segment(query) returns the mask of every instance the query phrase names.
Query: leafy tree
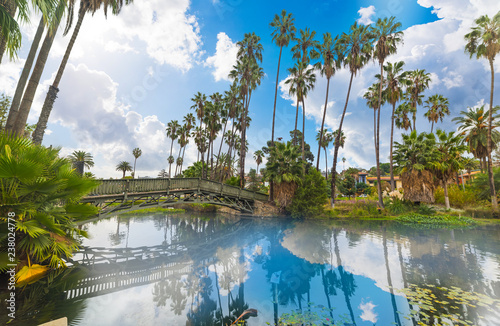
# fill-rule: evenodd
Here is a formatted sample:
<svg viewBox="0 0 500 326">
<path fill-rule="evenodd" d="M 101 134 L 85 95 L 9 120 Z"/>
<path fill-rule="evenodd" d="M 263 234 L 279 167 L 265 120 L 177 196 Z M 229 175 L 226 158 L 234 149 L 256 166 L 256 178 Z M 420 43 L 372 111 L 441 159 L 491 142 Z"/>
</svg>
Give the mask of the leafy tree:
<svg viewBox="0 0 500 326">
<path fill-rule="evenodd" d="M 132 153 L 134 157 L 134 162 L 133 175 L 135 179 L 136 162 L 138 158 L 142 155 L 142 150 L 139 148 L 134 148 L 132 152 Z"/>
<path fill-rule="evenodd" d="M 338 181 L 339 192 L 348 197 L 354 196 L 356 192 L 356 184 L 355 180 L 353 176 L 349 174 L 348 174 Z"/>
<path fill-rule="evenodd" d="M 248 174 L 249 182 L 248 189 L 252 191 L 258 191 L 260 188 L 260 183 L 255 169 L 251 168 Z"/>
<path fill-rule="evenodd" d="M 494 210 L 498 210 L 498 205 L 492 167 L 491 154 L 493 150 L 492 129 L 493 131 L 493 113 L 494 75 L 494 62 L 495 58 L 500 51 L 500 11 L 491 19 L 486 15 L 482 16 L 475 21 L 476 26 L 473 26 L 471 32 L 465 35 L 465 39 L 467 43 L 465 47 L 465 52 L 469 53 L 471 58 L 475 55 L 477 59 L 484 58 L 488 60 L 490 66 L 491 76 L 490 105 L 489 115 L 487 143 L 488 169 L 489 183 L 492 206 Z"/>
<path fill-rule="evenodd" d="M 16 225 L 16 257 L 21 261 L 17 264 L 18 276 L 26 277 L 31 273 L 59 267 L 65 266 L 65 259 L 72 256 L 73 252 L 78 249 L 78 236 L 86 236 L 85 231 L 80 230 L 73 221 L 86 218 L 97 213 L 97 209 L 91 205 L 78 203 L 80 199 L 98 185 L 97 181 L 87 178 L 82 178 L 74 172 L 69 160 L 59 157 L 59 149 L 49 148 L 32 144 L 29 139 L 10 136 L 4 133 L 0 133 L 0 182 L 1 190 L 0 221 L 3 230 L 7 230 L 7 218 L 11 217 L 15 219 Z M 14 218 L 8 212 L 15 213 Z"/>
<path fill-rule="evenodd" d="M 306 167 L 305 165 L 306 170 L 311 166 L 314 160 L 314 156 L 310 149 L 310 145 L 308 143 L 304 143 L 304 149 L 305 161 Z M 303 134 L 300 130 L 296 130 L 294 131 L 290 131 L 290 135 L 292 140 L 293 140 L 293 135 L 295 135 L 298 144 L 302 143 Z"/>
<path fill-rule="evenodd" d="M 472 186 L 474 190 L 478 195 L 479 199 L 486 200 L 490 199 L 490 193 L 488 185 L 489 183 L 489 178 L 488 174 L 482 173 L 481 174 L 477 174 L 473 180 L 472 181 Z M 498 168 L 494 168 L 493 171 L 494 171 L 495 189 L 500 188 L 500 167 Z"/>
<path fill-rule="evenodd" d="M 356 194 L 361 195 L 370 195 L 372 192 L 372 188 L 367 184 L 363 182 L 357 182 L 356 185 Z"/>
<path fill-rule="evenodd" d="M 8 115 L 8 111 L 11 103 L 11 99 L 10 97 L 5 95 L 6 94 L 1 94 L 0 97 L 0 131 L 4 130 L 6 123 L 6 122 Z"/>
<path fill-rule="evenodd" d="M 185 178 L 202 178 L 203 173 L 204 169 L 205 169 L 209 168 L 207 163 L 202 162 L 199 161 L 194 163 L 193 164 L 182 171 L 182 177 Z"/>
<path fill-rule="evenodd" d="M 131 172 L 133 171 L 132 167 L 129 162 L 123 161 L 121 161 L 116 167 L 116 171 L 122 171 L 123 173 L 123 177 L 121 178 L 125 178 L 125 173 L 127 172 Z"/>
<path fill-rule="evenodd" d="M 292 203 L 287 209 L 291 212 L 292 217 L 296 218 L 303 217 L 314 217 L 320 215 L 323 211 L 328 198 L 328 192 L 326 179 L 321 174 L 321 172 L 314 168 L 310 168 L 301 184 L 297 189 L 293 198 Z"/>
</svg>

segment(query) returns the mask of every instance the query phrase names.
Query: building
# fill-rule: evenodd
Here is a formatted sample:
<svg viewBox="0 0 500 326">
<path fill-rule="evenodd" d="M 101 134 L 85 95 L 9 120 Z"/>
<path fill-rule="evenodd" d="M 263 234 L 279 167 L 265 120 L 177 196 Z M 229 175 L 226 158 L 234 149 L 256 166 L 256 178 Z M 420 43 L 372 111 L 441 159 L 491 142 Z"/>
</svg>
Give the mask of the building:
<svg viewBox="0 0 500 326">
<path fill-rule="evenodd" d="M 394 177 L 395 185 L 396 189 L 402 188 L 402 183 L 400 179 L 400 177 L 395 175 Z M 375 185 L 375 181 L 377 181 L 377 177 L 366 177 L 366 179 L 367 183 L 371 186 L 373 186 Z M 389 183 L 390 183 L 390 176 L 380 176 L 381 182 L 385 181 Z"/>
</svg>

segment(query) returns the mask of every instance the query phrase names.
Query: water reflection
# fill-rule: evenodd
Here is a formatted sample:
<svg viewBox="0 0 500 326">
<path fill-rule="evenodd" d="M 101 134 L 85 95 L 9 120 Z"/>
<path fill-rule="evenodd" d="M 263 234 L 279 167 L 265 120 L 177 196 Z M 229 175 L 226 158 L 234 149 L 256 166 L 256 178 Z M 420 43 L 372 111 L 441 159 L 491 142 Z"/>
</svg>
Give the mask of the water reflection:
<svg viewBox="0 0 500 326">
<path fill-rule="evenodd" d="M 417 325 L 417 320 L 409 314 L 415 307 L 398 289 L 407 288 L 412 284 L 426 289 L 440 301 L 453 301 L 433 285 L 450 288 L 455 286 L 465 291 L 474 291 L 498 299 L 500 295 L 500 228 L 492 227 L 469 230 L 426 230 L 412 229 L 395 223 L 371 221 L 327 222 L 297 222 L 278 219 L 243 219 L 209 216 L 177 216 L 153 215 L 149 216 L 116 217 L 83 226 L 94 238 L 82 241 L 86 247 L 100 248 L 75 257 L 86 265 L 82 268 L 70 269 L 18 292 L 19 307 L 17 323 L 36 324 L 66 315 L 72 325 L 132 325 L 141 324 L 231 325 L 246 309 L 255 308 L 260 312 L 257 317 L 244 316 L 244 324 L 255 325 L 278 322 L 280 317 L 297 311 L 323 314 L 322 323 L 326 325 Z M 431 304 L 438 315 L 453 314 L 459 318 L 472 320 L 476 325 L 498 325 L 499 313 L 482 308 L 438 303 Z M 446 320 L 435 318 L 429 322 L 446 324 Z"/>
</svg>

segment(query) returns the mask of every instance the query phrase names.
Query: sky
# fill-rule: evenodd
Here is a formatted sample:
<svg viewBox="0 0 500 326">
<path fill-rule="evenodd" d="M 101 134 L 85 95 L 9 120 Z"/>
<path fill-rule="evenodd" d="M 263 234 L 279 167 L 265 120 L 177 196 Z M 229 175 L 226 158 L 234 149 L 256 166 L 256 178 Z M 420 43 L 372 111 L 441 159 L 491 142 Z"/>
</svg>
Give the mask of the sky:
<svg viewBox="0 0 500 326">
<path fill-rule="evenodd" d="M 398 47 L 397 53 L 387 58 L 388 62 L 405 61 L 404 70 L 424 69 L 431 74 L 432 81 L 425 95 L 441 94 L 449 99 L 451 114 L 436 126 L 449 131 L 456 130 L 456 124 L 450 120 L 466 108 L 489 103 L 490 69 L 486 60 L 471 59 L 464 51 L 464 37 L 479 16 L 487 14 L 491 17 L 500 11 L 500 2 L 493 0 L 406 0 L 311 1 L 304 7 L 304 1 L 184 0 L 135 0 L 133 4 L 124 7 L 119 15 L 105 17 L 102 11 L 86 16 L 59 86 L 60 90 L 42 144 L 61 147 L 61 155 L 66 156 L 79 149 L 93 154 L 95 165 L 90 171 L 100 178 L 119 178 L 123 174 L 115 168 L 120 161 L 135 162 L 131 151 L 138 146 L 143 154 L 137 161 L 136 176 L 141 177 L 156 177 L 161 169 L 168 169 L 170 142 L 165 133 L 167 122 L 181 119 L 192 110 L 194 93 L 201 92 L 207 95 L 228 90 L 231 83 L 228 74 L 236 60 L 237 42 L 243 39 L 245 33 L 255 32 L 260 38 L 264 49 L 262 66 L 265 76 L 252 96 L 249 111 L 252 121 L 247 133 L 249 149 L 246 159 L 246 170 L 257 167 L 252 152 L 262 148 L 271 137 L 272 116 L 279 47 L 272 43 L 270 21 L 284 9 L 293 15 L 297 30 L 308 28 L 316 32 L 316 39 L 321 41 L 323 33 L 328 32 L 335 36 L 348 31 L 352 23 L 371 24 L 379 18 L 394 16 L 402 25 L 404 43 Z M 342 170 L 341 158 L 347 159 L 344 165 L 368 169 L 376 164 L 373 140 L 373 113 L 362 97 L 379 71 L 378 63 L 370 62 L 354 79 L 343 129 L 346 136 L 346 146 L 338 152 L 338 170 Z M 291 45 L 283 50 L 279 79 L 275 134 L 287 141 L 295 121 L 295 105 L 284 82 L 293 63 Z M 39 20 L 34 17 L 31 24 L 22 25 L 23 44 L 17 60 L 10 61 L 6 57 L 0 66 L 0 91 L 12 97 Z M 72 32 L 63 38 L 61 27 L 56 37 L 27 122 L 36 123 L 47 91 L 54 78 Z M 316 85 L 305 101 L 306 111 L 305 138 L 315 156 L 317 152 L 316 134 L 320 127 L 326 91 L 326 79 L 318 74 Z M 331 80 L 325 125 L 331 131 L 338 128 L 350 77 L 347 69 L 340 69 Z M 388 162 L 390 143 L 390 106 L 382 107 L 380 162 Z M 419 106 L 417 114 L 417 131 L 430 131 L 430 123 L 424 118 L 425 108 Z M 184 168 L 197 160 L 197 150 L 192 140 L 186 150 Z M 500 101 L 500 84 L 497 72 L 495 98 Z M 333 149 L 330 145 L 327 162 L 331 170 Z M 320 169 L 325 170 L 324 152 L 321 153 Z M 401 131 L 396 129 L 395 141 L 401 140 Z M 500 71 L 500 59 L 495 64 L 495 71 Z M 174 157 L 180 147 L 174 143 Z"/>
</svg>

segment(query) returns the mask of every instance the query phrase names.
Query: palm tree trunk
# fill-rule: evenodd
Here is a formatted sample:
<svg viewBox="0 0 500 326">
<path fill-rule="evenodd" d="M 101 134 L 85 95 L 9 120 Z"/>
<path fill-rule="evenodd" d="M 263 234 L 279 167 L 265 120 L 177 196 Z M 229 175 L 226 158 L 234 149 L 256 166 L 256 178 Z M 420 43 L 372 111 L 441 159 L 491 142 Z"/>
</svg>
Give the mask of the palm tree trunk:
<svg viewBox="0 0 500 326">
<path fill-rule="evenodd" d="M 183 169 L 184 156 L 186 148 L 186 146 L 184 146 L 182 156 L 182 161 L 179 174 L 181 174 Z"/>
<path fill-rule="evenodd" d="M 330 78 L 327 78 L 327 86 L 325 102 L 323 115 L 322 122 L 320 130 L 320 136 L 318 146 L 318 153 L 316 169 L 319 170 L 320 151 L 323 140 L 323 133 L 324 123 L 326 115 L 326 112 L 328 100 L 329 88 Z M 325 156 L 326 154 L 326 148 L 325 150 Z M 327 171 L 327 166 L 326 169 Z"/>
<path fill-rule="evenodd" d="M 328 180 L 328 166 L 327 155 L 327 151 L 326 147 L 324 148 L 325 154 L 325 168 L 326 176 L 326 180 Z"/>
<path fill-rule="evenodd" d="M 170 158 L 172 155 L 173 143 L 174 139 L 172 137 L 171 142 L 171 146 L 169 160 L 170 162 Z M 171 164 L 169 161 L 169 178 L 171 178 Z"/>
<path fill-rule="evenodd" d="M 444 197 L 445 201 L 445 205 L 446 209 L 450 209 L 450 204 L 449 200 L 448 189 L 446 180 L 443 180 Z"/>
<path fill-rule="evenodd" d="M 305 160 L 305 149 L 304 144 L 305 140 L 305 106 L 304 97 L 302 100 L 303 112 L 303 116 L 302 141 L 302 145 L 301 143 L 302 149 L 302 157 L 303 163 Z M 305 170 L 305 165 L 303 167 Z"/>
<path fill-rule="evenodd" d="M 134 167 L 133 176 L 134 180 L 136 178 L 135 174 L 136 168 L 136 162 L 137 158 L 135 158 L 134 163 Z"/>
<path fill-rule="evenodd" d="M 379 87 L 378 109 L 377 120 L 377 126 L 376 131 L 377 133 L 375 150 L 376 152 L 377 179 L 377 186 L 379 205 L 380 208 L 384 208 L 382 196 L 382 192 L 380 172 L 380 160 L 379 156 L 380 154 L 379 150 L 380 146 L 380 118 L 382 102 L 381 103 L 382 97 L 382 86 L 384 81 L 383 68 L 383 59 L 380 63 L 380 73 L 381 79 Z"/>
<path fill-rule="evenodd" d="M 122 179 L 126 178 L 125 177 L 126 170 L 124 168 L 123 171 L 123 175 Z"/>
<path fill-rule="evenodd" d="M 274 140 L 275 120 L 276 106 L 277 100 L 277 96 L 279 77 L 280 64 L 281 58 L 283 45 L 280 46 L 280 51 L 279 56 L 277 73 L 276 78 L 275 89 L 275 93 L 273 111 L 272 129 L 271 146 L 274 146 Z"/>
<path fill-rule="evenodd" d="M 15 14 L 17 9 L 17 2 L 16 2 L 12 0 L 2 0 L 0 3 L 6 10 L 8 14 L 13 18 Z M 0 63 L 1 63 L 3 56 L 4 53 L 6 49 L 7 43 L 2 33 L 0 31 Z"/>
<path fill-rule="evenodd" d="M 35 35 L 27 58 L 25 63 L 15 91 L 8 117 L 5 129 L 10 130 L 15 122 L 24 90 L 34 61 L 45 26 L 43 17 L 42 17 L 39 24 Z"/>
<path fill-rule="evenodd" d="M 492 149 L 492 130 L 493 110 L 494 106 L 493 105 L 494 83 L 494 71 L 493 60 L 489 60 L 491 73 L 491 80 L 490 103 L 489 117 L 488 134 L 487 148 L 488 164 L 488 175 L 489 179 L 490 191 L 492 206 L 493 210 L 496 211 L 498 210 L 498 205 L 495 187 L 492 166 L 492 159 L 491 155 Z"/>
<path fill-rule="evenodd" d="M 331 192 L 331 207 L 333 208 L 334 207 L 335 199 L 335 191 L 336 173 L 336 169 L 340 139 L 342 131 L 342 127 L 347 107 L 353 80 L 354 75 L 355 74 L 351 72 L 350 82 L 349 85 L 345 104 L 341 118 L 337 136 L 335 140 L 334 146 L 334 154 L 332 171 Z"/>
<path fill-rule="evenodd" d="M 219 159 L 221 154 L 221 150 L 224 142 L 225 133 L 227 125 L 228 119 L 226 119 L 223 130 L 222 137 L 219 149 L 216 163 L 216 167 L 219 167 Z M 221 172 L 222 174 L 222 171 Z"/>
<path fill-rule="evenodd" d="M 415 130 L 416 130 L 416 112 L 417 104 L 415 101 L 413 104 L 413 108 L 414 110 L 412 119 L 413 121 L 413 126 L 412 131 Z"/>
<path fill-rule="evenodd" d="M 396 102 L 394 102 L 393 105 L 392 113 L 391 118 L 391 128 L 390 147 L 390 157 L 389 155 L 390 163 L 390 175 L 391 191 L 395 190 L 394 174 L 393 163 L 393 138 L 394 130 L 395 108 Z"/>
<path fill-rule="evenodd" d="M 248 112 L 248 108 L 251 94 L 251 91 L 248 91 L 248 92 L 243 99 L 244 106 L 244 110 L 242 118 L 241 138 L 240 155 L 240 187 L 244 189 L 245 181 L 245 175 L 244 170 L 245 166 L 246 144 L 246 120 Z"/>
<path fill-rule="evenodd" d="M 386 235 L 386 230 L 384 227 L 383 234 L 383 241 L 384 255 L 386 268 L 388 284 L 390 293 L 394 316 L 395 322 L 397 325 L 401 326 L 401 322 L 399 316 L 396 302 L 391 278 L 390 271 L 388 256 L 387 242 Z"/>
<path fill-rule="evenodd" d="M 53 32 L 48 31 L 45 37 L 30 78 L 18 110 L 16 118 L 12 124 L 11 133 L 22 136 L 34 97 L 46 63 L 50 49 L 54 40 L 56 32 L 60 22 L 60 16 L 53 24 Z M 62 0 L 58 6 L 57 10 L 65 4 Z"/>
<path fill-rule="evenodd" d="M 69 43 L 66 50 L 53 83 L 50 88 L 45 99 L 39 119 L 35 130 L 33 133 L 33 141 L 37 144 L 41 144 L 48 120 L 59 90 L 58 87 L 68 60 L 82 24 L 86 11 L 86 7 L 85 2 L 81 1 L 80 6 L 78 20 Z"/>
<path fill-rule="evenodd" d="M 434 121 L 432 121 L 431 126 L 431 133 L 433 133 L 433 129 Z"/>
<path fill-rule="evenodd" d="M 296 134 L 298 118 L 299 104 L 299 96 L 297 96 L 297 102 L 296 115 L 294 131 L 293 141 L 293 145 L 296 145 Z"/>
</svg>

